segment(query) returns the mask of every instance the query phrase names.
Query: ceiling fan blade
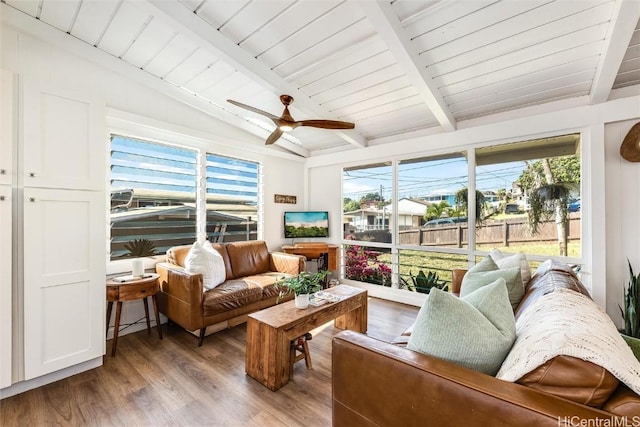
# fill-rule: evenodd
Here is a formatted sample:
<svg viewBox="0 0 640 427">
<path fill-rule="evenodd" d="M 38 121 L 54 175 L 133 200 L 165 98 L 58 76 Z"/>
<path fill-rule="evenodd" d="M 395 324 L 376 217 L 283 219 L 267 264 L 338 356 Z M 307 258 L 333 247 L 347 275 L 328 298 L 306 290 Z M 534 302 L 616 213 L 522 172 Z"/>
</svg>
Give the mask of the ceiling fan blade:
<svg viewBox="0 0 640 427">
<path fill-rule="evenodd" d="M 266 140 L 265 145 L 270 145 L 277 141 L 282 135 L 284 133 L 280 128 L 276 128 L 269 136 Z"/>
<path fill-rule="evenodd" d="M 330 129 L 353 129 L 356 125 L 353 123 L 340 121 L 328 120 L 324 120 L 320 119 L 318 120 L 304 120 L 296 122 L 299 126 L 306 126 L 319 128 Z"/>
<path fill-rule="evenodd" d="M 251 106 L 232 100 L 228 99 L 227 102 L 247 110 L 260 114 L 269 118 L 272 120 L 277 120 L 281 118 L 272 114 Z"/>
</svg>

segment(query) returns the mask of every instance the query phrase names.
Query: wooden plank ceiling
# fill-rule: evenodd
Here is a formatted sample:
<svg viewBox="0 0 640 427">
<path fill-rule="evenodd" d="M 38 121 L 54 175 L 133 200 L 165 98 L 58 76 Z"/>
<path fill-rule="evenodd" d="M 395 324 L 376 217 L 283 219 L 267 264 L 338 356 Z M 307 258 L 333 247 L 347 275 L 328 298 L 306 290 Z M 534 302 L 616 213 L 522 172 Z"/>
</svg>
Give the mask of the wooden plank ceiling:
<svg viewBox="0 0 640 427">
<path fill-rule="evenodd" d="M 104 52 L 105 61 L 121 60 L 131 65 L 131 72 L 144 73 L 146 79 L 161 80 L 169 91 L 191 94 L 203 110 L 264 139 L 275 127 L 269 119 L 225 102 L 229 98 L 279 116 L 283 108 L 278 96 L 285 93 L 296 98 L 289 110 L 297 120 L 322 118 L 355 122 L 353 131 L 326 130 L 304 127 L 296 128 L 273 147 L 307 157 L 401 139 L 407 133 L 451 131 L 466 120 L 567 98 L 580 98 L 592 103 L 605 102 L 613 89 L 640 85 L 640 2 L 632 0 L 473 0 L 397 0 L 392 2 L 338 0 L 5 0 L 7 5 Z"/>
</svg>

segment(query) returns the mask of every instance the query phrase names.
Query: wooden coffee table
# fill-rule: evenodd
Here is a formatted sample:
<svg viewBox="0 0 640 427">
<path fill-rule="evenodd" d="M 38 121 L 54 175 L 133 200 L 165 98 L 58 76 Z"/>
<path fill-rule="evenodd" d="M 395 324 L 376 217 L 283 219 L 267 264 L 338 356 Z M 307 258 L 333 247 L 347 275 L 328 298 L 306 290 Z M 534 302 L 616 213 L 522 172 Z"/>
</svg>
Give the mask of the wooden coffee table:
<svg viewBox="0 0 640 427">
<path fill-rule="evenodd" d="M 277 390 L 289 381 L 292 367 L 290 348 L 290 342 L 315 328 L 335 319 L 335 327 L 342 329 L 349 329 L 364 333 L 367 329 L 367 291 L 346 285 L 340 285 L 325 291 L 341 296 L 340 301 L 319 306 L 310 306 L 305 309 L 296 309 L 293 300 L 248 315 L 247 328 L 246 361 L 245 370 L 247 374 L 273 391 Z"/>
</svg>

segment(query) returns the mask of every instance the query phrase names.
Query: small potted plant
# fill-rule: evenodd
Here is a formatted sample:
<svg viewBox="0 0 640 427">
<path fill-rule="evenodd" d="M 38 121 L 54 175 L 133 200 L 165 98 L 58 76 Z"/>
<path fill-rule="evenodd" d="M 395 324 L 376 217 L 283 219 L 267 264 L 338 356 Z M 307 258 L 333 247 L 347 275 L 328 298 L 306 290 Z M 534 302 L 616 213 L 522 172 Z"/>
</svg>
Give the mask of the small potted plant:
<svg viewBox="0 0 640 427">
<path fill-rule="evenodd" d="M 280 299 L 294 291 L 295 296 L 295 307 L 302 309 L 307 308 L 309 301 L 309 295 L 312 293 L 322 289 L 324 280 L 329 273 L 329 271 L 319 271 L 316 273 L 303 272 L 296 276 L 284 279 L 278 282 L 280 290 L 278 299 Z"/>
</svg>

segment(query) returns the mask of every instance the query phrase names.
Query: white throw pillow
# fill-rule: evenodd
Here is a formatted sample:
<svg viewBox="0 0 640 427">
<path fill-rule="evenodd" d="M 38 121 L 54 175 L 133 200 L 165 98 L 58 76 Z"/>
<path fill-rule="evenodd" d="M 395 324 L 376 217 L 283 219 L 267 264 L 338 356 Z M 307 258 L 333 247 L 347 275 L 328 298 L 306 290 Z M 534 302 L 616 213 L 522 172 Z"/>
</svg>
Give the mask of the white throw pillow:
<svg viewBox="0 0 640 427">
<path fill-rule="evenodd" d="M 209 249 L 207 249 L 195 241 L 185 259 L 185 269 L 188 273 L 195 274 L 203 274 L 203 292 L 214 288 L 223 282 L 219 281 L 219 275 L 216 274 L 216 257 L 212 252 L 217 252 L 209 245 Z M 224 262 L 218 252 L 218 254 L 222 265 L 223 277 L 222 281 L 224 281 Z"/>
<path fill-rule="evenodd" d="M 520 267 L 521 273 L 521 278 L 524 286 L 526 287 L 531 278 L 531 269 L 524 253 L 507 254 L 503 253 L 498 249 L 493 249 L 489 254 L 496 264 L 499 269 L 506 269 L 516 267 Z"/>
<path fill-rule="evenodd" d="M 203 245 L 204 250 L 212 256 L 213 266 L 212 271 L 210 271 L 210 281 L 212 286 L 211 289 L 223 283 L 226 279 L 226 270 L 224 260 L 221 254 L 212 246 L 211 242 L 207 240 Z"/>
</svg>

